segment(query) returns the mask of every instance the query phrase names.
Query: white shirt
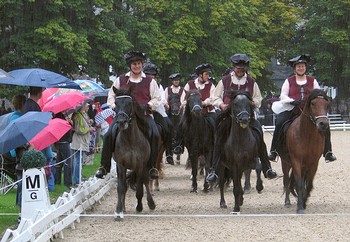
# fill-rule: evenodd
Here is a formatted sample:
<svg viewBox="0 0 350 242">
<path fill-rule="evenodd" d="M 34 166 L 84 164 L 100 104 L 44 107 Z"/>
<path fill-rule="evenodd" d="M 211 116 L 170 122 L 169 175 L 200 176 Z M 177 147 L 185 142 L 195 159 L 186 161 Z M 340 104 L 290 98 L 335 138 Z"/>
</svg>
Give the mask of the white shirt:
<svg viewBox="0 0 350 242">
<path fill-rule="evenodd" d="M 176 87 L 173 85 L 169 86 L 171 87 L 166 87 L 164 93 L 165 91 L 165 100 L 168 100 L 169 99 L 168 90 L 169 89 L 173 90 L 172 91 L 172 93 L 176 94 L 180 94 L 179 93 L 181 89 L 181 86 Z"/>
<path fill-rule="evenodd" d="M 215 89 L 214 94 L 214 100 L 213 102 L 216 107 L 220 108 L 220 106 L 223 102 L 224 87 L 222 81 L 223 80 L 220 80 Z M 259 88 L 256 82 L 255 81 L 253 88 L 253 90 L 252 99 L 254 103 L 256 108 L 260 108 L 262 99 L 263 99 Z M 231 82 L 236 85 L 244 85 L 247 81 L 247 74 L 245 74 L 242 78 L 238 79 L 233 70 L 230 74 L 231 74 Z"/>
<path fill-rule="evenodd" d="M 153 78 L 150 84 L 150 95 L 151 99 L 148 103 L 150 107 L 154 110 L 160 105 L 161 100 L 161 96 L 159 90 L 159 88 L 157 83 Z M 107 104 L 108 104 L 110 108 L 114 109 L 115 107 L 115 94 L 112 87 L 111 87 L 108 94 Z M 129 81 L 135 83 L 140 83 L 142 80 L 142 78 L 146 77 L 146 74 L 142 71 L 141 76 L 136 79 L 130 77 L 130 70 L 129 72 L 125 74 L 125 76 L 129 77 Z M 120 77 L 119 77 L 114 81 L 113 85 L 115 88 L 120 89 Z"/>
<path fill-rule="evenodd" d="M 156 111 L 162 115 L 162 117 L 168 117 L 167 112 L 166 114 L 165 106 L 163 106 L 167 103 L 167 99 L 165 99 L 165 92 L 162 85 L 160 83 L 159 86 L 159 90 L 161 97 L 160 105 L 154 110 Z"/>
<path fill-rule="evenodd" d="M 290 87 L 288 79 L 288 77 L 284 82 L 281 89 L 280 100 L 289 99 L 289 93 Z M 296 80 L 296 83 L 301 86 L 306 84 L 307 82 L 306 75 L 304 80 Z M 320 87 L 316 79 L 314 79 L 314 85 L 313 83 L 314 89 L 320 89 Z"/>
<path fill-rule="evenodd" d="M 210 96 L 206 99 L 203 101 L 205 106 L 213 105 L 213 100 L 215 88 L 215 86 L 213 83 L 211 86 L 210 92 Z M 186 105 L 186 101 L 185 99 L 186 95 L 186 91 L 189 91 L 190 89 L 190 87 L 188 83 L 184 86 L 184 90 L 181 96 L 181 103 L 184 107 Z M 204 83 L 200 83 L 198 78 L 197 77 L 194 81 L 194 83 L 196 87 L 198 90 L 202 90 L 205 88 L 205 84 L 211 83 L 210 82 L 209 80 Z M 214 108 L 213 111 L 215 112 Z"/>
</svg>

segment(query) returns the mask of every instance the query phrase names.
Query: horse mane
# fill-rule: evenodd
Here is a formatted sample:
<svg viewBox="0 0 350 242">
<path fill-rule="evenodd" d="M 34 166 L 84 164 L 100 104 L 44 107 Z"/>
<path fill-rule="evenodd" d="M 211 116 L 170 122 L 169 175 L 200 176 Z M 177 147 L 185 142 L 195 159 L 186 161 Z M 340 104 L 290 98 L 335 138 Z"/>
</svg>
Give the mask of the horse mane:
<svg viewBox="0 0 350 242">
<path fill-rule="evenodd" d="M 132 88 L 128 89 L 117 89 L 113 86 L 114 93 L 116 94 L 116 97 L 126 95 L 126 96 L 130 96 L 132 97 L 133 107 L 133 114 L 136 119 L 139 129 L 144 133 L 146 137 L 148 137 L 149 129 L 149 125 L 146 119 L 146 117 L 144 113 L 144 111 L 141 107 L 135 100 L 132 95 L 134 92 Z"/>
</svg>

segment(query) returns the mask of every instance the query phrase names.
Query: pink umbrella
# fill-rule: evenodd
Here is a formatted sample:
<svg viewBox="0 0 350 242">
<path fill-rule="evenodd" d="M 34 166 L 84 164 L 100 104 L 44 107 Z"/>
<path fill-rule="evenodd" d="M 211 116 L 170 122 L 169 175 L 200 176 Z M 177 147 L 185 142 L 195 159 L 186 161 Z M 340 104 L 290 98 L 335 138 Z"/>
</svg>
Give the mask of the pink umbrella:
<svg viewBox="0 0 350 242">
<path fill-rule="evenodd" d="M 82 106 L 84 103 L 88 98 L 88 97 L 81 93 L 77 92 L 70 92 L 56 97 L 44 105 L 43 110 L 45 112 L 52 112 L 56 114 L 60 112 L 68 111 L 69 110 L 74 109 L 79 106 Z"/>
<path fill-rule="evenodd" d="M 33 138 L 28 142 L 34 145 L 34 149 L 38 150 L 42 150 L 47 147 L 56 142 L 65 134 L 71 129 L 71 126 L 68 121 L 59 118 L 55 118 L 55 119 L 50 120 L 49 124 L 42 130 Z"/>
<path fill-rule="evenodd" d="M 47 88 L 42 92 L 42 96 L 41 97 L 37 102 L 39 105 L 42 110 L 44 106 L 44 105 L 53 99 L 56 93 L 59 89 L 60 88 Z M 72 89 L 67 89 L 70 90 Z"/>
</svg>

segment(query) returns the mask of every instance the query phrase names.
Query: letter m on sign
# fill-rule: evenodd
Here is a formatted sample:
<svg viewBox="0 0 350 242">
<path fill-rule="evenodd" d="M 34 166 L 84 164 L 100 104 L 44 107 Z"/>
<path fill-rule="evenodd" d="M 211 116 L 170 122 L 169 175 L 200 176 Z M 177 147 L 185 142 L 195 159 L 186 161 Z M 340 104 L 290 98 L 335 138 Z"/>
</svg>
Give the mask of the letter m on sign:
<svg viewBox="0 0 350 242">
<path fill-rule="evenodd" d="M 39 175 L 35 175 L 34 178 L 34 179 L 33 181 L 29 175 L 26 179 L 26 189 L 31 189 L 38 188 L 36 189 L 40 188 L 40 179 Z"/>
</svg>

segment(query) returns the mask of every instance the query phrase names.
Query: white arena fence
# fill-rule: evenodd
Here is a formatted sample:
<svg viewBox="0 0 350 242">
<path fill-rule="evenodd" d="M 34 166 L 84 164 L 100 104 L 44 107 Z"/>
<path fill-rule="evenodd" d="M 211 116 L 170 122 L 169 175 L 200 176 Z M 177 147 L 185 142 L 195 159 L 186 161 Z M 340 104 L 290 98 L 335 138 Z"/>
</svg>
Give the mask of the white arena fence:
<svg viewBox="0 0 350 242">
<path fill-rule="evenodd" d="M 87 210 L 92 208 L 93 205 L 100 202 L 109 191 L 116 183 L 116 167 L 113 160 L 111 172 L 103 179 L 98 179 L 95 177 L 91 177 L 86 181 L 79 184 L 76 188 L 72 188 L 69 192 L 65 192 L 58 198 L 54 204 L 51 204 L 47 187 L 47 183 L 44 169 L 29 169 L 25 171 L 23 175 L 22 192 L 22 206 L 21 221 L 16 230 L 7 229 L 1 241 L 6 242 L 11 241 L 15 242 L 24 241 L 49 241 L 55 238 L 63 238 L 63 230 L 67 227 L 75 228 L 75 222 L 79 223 L 81 214 Z"/>
<path fill-rule="evenodd" d="M 337 124 L 339 123 L 335 124 L 331 124 L 333 123 L 331 121 L 330 128 L 331 130 L 338 131 L 349 131 L 350 129 L 350 124 L 345 123 Z M 265 126 L 263 125 L 262 127 L 264 132 L 273 132 L 275 128 L 275 126 Z"/>
</svg>

